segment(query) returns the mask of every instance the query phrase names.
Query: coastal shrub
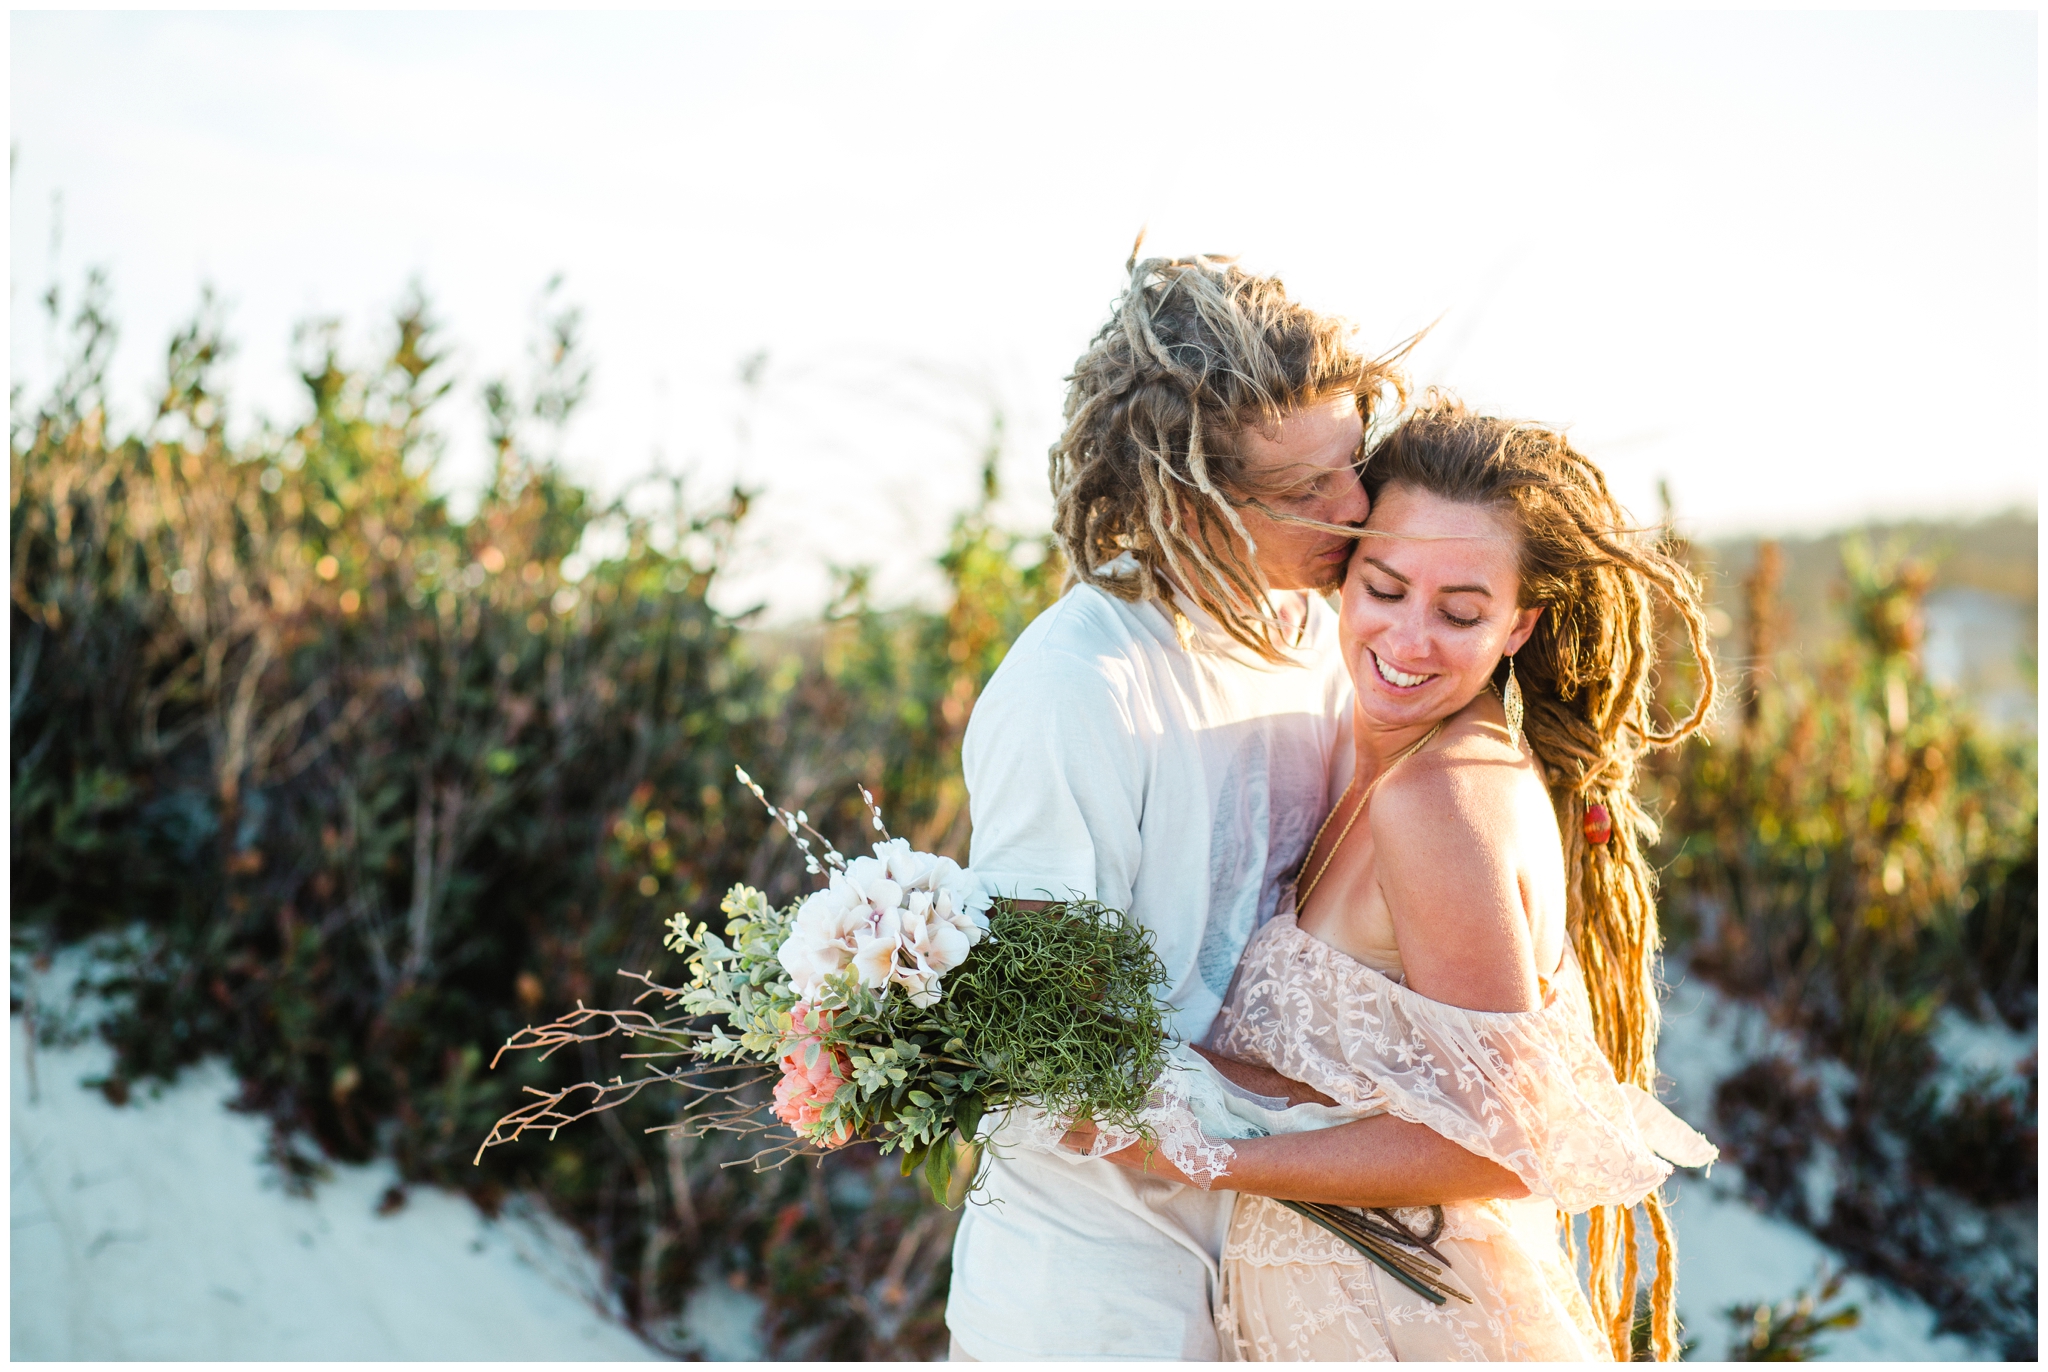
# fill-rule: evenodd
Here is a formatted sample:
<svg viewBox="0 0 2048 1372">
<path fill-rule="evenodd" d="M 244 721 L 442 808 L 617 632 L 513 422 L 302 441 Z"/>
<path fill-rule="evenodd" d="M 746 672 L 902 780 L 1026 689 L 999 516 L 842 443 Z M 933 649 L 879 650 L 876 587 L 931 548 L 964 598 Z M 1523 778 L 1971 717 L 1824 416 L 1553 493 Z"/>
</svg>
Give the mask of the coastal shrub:
<svg viewBox="0 0 2048 1372">
<path fill-rule="evenodd" d="M 10 439 L 12 924 L 16 947 L 33 954 L 116 930 L 98 979 L 113 997 L 111 1100 L 210 1054 L 232 1061 L 248 1107 L 276 1121 L 279 1166 L 310 1184 L 325 1160 L 393 1155 L 406 1182 L 455 1185 L 492 1209 L 516 1194 L 575 1225 L 607 1265 L 627 1314 L 658 1347 L 690 1352 L 683 1307 L 706 1282 L 733 1285 L 760 1301 L 766 1353 L 809 1358 L 921 1358 L 939 1353 L 952 1218 L 865 1148 L 757 1175 L 730 1141 L 646 1134 L 673 1116 L 651 1095 L 558 1139 L 470 1155 L 525 1085 L 558 1086 L 619 1070 L 593 1053 L 485 1066 L 511 1032 L 574 1006 L 621 999 L 615 971 L 659 969 L 663 921 L 678 908 L 706 917 L 735 880 L 787 902 L 809 884 L 792 851 L 731 774 L 739 762 L 851 852 L 866 833 L 861 781 L 915 846 L 965 859 L 969 832 L 958 750 L 974 701 L 1017 633 L 1057 593 L 1061 570 L 1046 538 L 1007 530 L 995 519 L 999 421 L 979 454 L 983 498 L 956 520 L 941 560 L 948 596 L 937 609 L 875 605 L 864 568 L 842 568 L 836 601 L 815 623 L 769 630 L 716 610 L 710 594 L 749 505 L 744 492 L 700 493 L 665 478 L 601 501 L 551 458 L 587 384 L 575 312 L 545 298 L 531 374 L 483 387 L 493 464 L 472 510 L 458 511 L 430 479 L 454 378 L 427 304 L 408 300 L 372 363 L 342 357 L 331 325 L 301 335 L 302 415 L 231 441 L 220 316 L 209 307 L 173 340 L 148 421 L 116 432 L 103 381 L 115 335 L 103 284 L 91 281 L 63 317 L 68 357 L 46 397 L 15 400 Z M 1928 680 L 1917 655 L 1927 567 L 1851 543 L 1842 567 L 1841 637 L 1820 651 L 1793 651 L 1768 556 L 1739 594 L 1741 683 L 1713 742 L 1662 755 L 1646 780 L 1663 821 L 1664 911 L 1674 954 L 1853 1069 L 1848 1127 L 1824 1125 L 1803 1073 L 1749 1072 L 1725 1090 L 1730 1152 L 1778 1204 L 1865 1268 L 1927 1295 L 1951 1326 L 2032 1350 L 2033 1255 L 1983 1276 L 2003 1228 L 1967 1242 L 1960 1214 L 2032 1201 L 2033 1078 L 1937 1090 L 1933 1026 L 1943 1010 L 2027 1030 L 2035 1017 L 2037 818 L 2032 740 L 1991 732 Z M 1757 1164 L 1796 1137 L 1832 1151 L 1842 1172 L 1828 1215 L 1805 1214 L 1803 1169 Z M 1689 696 L 1684 663 L 1664 672 L 1676 700 Z"/>
<path fill-rule="evenodd" d="M 556 1144 L 501 1150 L 473 1169 L 474 1144 L 527 1084 L 566 1083 L 598 1068 L 570 1057 L 486 1072 L 492 1050 L 521 1025 L 614 992 L 614 969 L 654 967 L 665 918 L 742 878 L 788 896 L 802 873 L 732 773 L 738 762 L 782 783 L 784 798 L 850 797 L 857 777 L 926 835 L 965 856 L 957 746 L 973 696 L 1056 575 L 1038 548 L 993 527 L 994 450 L 981 505 L 958 521 L 944 564 L 955 594 L 943 612 L 881 611 L 852 589 L 829 622 L 801 635 L 751 636 L 706 596 L 748 505 L 744 491 L 698 504 L 673 480 L 603 503 L 542 456 L 586 387 L 575 311 L 544 303 L 533 375 L 484 387 L 494 465 L 472 512 L 459 516 L 430 481 L 450 370 L 425 301 L 406 302 L 373 366 L 344 360 L 331 324 L 302 332 L 303 418 L 233 443 L 218 369 L 229 348 L 212 309 L 174 339 L 156 412 L 135 432 L 111 432 L 104 377 L 115 331 L 97 281 L 66 317 L 71 360 L 40 404 L 16 403 L 10 448 L 13 930 L 31 953 L 111 928 L 141 931 L 97 977 L 119 1008 L 102 1029 L 116 1050 L 109 1097 L 213 1053 L 228 1056 L 244 1086 L 240 1104 L 275 1120 L 287 1178 L 315 1176 L 319 1157 L 395 1156 L 404 1178 L 461 1187 L 490 1209 L 521 1190 L 582 1230 L 617 1278 L 627 1311 L 658 1341 L 699 1280 L 736 1281 L 765 1299 L 771 1346 L 821 1357 L 923 1357 L 934 1349 L 951 1221 L 926 1215 L 914 1188 L 856 1148 L 807 1175 L 729 1169 L 717 1145 L 644 1134 L 670 1117 L 652 1100 Z"/>
<path fill-rule="evenodd" d="M 1857 1267 L 1910 1288 L 1933 1304 L 1947 1328 L 1998 1343 L 2012 1357 L 2032 1357 L 2037 1269 L 2030 1238 L 1979 1207 L 2034 1203 L 2035 1092 L 2012 1079 L 1945 1090 L 1936 1030 L 1944 1014 L 2002 1031 L 2032 1031 L 2036 1004 L 2037 771 L 2033 734 L 1990 731 L 1962 699 L 1930 682 L 1920 655 L 1933 564 L 1889 544 L 1854 535 L 1840 542 L 1839 634 L 1820 648 L 1787 640 L 1783 557 L 1767 541 L 1739 588 L 1740 634 L 1728 640 L 1743 671 L 1708 744 L 1661 756 L 1653 782 L 1663 815 L 1664 912 L 1673 950 L 1691 971 L 1764 1008 L 1818 1056 L 1847 1066 L 1849 1086 L 1829 1102 L 1787 1062 L 1757 1062 L 1721 1084 L 1714 1123 L 1755 1194 L 1827 1241 Z M 1824 1148 L 1828 1187 L 1816 1191 L 1804 1159 Z"/>
<path fill-rule="evenodd" d="M 1861 1322 L 1861 1308 L 1850 1302 L 1828 1309 L 1822 1308 L 1840 1294 L 1846 1273 L 1823 1274 L 1816 1280 L 1817 1289 L 1803 1289 L 1792 1298 L 1773 1304 L 1756 1303 L 1733 1306 L 1726 1313 L 1744 1335 L 1730 1351 L 1730 1361 L 1814 1361 L 1827 1352 L 1823 1339 L 1830 1331 L 1856 1328 Z"/>
</svg>

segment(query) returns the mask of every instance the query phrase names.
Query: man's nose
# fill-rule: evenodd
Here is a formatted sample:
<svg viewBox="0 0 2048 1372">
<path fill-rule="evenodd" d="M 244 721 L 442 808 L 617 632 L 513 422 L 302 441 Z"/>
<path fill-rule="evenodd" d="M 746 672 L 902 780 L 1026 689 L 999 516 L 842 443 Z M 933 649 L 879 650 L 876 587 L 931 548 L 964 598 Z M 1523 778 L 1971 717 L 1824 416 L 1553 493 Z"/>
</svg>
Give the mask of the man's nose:
<svg viewBox="0 0 2048 1372">
<path fill-rule="evenodd" d="M 1323 518 L 1324 523 L 1344 525 L 1358 525 L 1364 523 L 1370 512 L 1370 501 L 1361 481 L 1354 476 L 1351 481 L 1339 483 L 1339 493 L 1332 497 Z"/>
</svg>

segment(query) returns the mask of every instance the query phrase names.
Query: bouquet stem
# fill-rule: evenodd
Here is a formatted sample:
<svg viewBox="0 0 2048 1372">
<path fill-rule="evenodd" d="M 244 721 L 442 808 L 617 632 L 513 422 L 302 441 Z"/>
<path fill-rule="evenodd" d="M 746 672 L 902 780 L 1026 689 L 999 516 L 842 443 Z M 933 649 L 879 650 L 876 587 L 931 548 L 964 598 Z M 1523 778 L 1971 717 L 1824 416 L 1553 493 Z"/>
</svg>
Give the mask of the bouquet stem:
<svg viewBox="0 0 2048 1372">
<path fill-rule="evenodd" d="M 1276 1199 L 1277 1203 L 1338 1237 L 1412 1291 L 1441 1307 L 1451 1295 L 1469 1304 L 1472 1298 L 1441 1281 L 1445 1269 L 1402 1251 L 1395 1242 L 1367 1225 L 1364 1218 L 1343 1207 Z M 1415 1245 L 1442 1259 L 1424 1240 L 1414 1240 Z"/>
</svg>

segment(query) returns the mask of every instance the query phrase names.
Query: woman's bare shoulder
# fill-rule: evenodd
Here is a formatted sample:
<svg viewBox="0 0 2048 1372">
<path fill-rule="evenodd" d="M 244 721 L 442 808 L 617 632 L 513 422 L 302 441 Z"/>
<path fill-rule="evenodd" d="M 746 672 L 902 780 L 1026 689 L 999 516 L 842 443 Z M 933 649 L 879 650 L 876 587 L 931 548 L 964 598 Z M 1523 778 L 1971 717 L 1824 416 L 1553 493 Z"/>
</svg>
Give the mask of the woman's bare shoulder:
<svg viewBox="0 0 2048 1372">
<path fill-rule="evenodd" d="M 1451 818 L 1491 830 L 1481 817 L 1511 811 L 1532 782 L 1541 787 L 1541 774 L 1533 758 L 1508 736 L 1496 702 L 1487 695 L 1453 716 L 1429 745 L 1394 769 L 1376 791 L 1370 817 L 1376 839 L 1398 838 L 1402 831 L 1416 825 L 1437 825 Z"/>
<path fill-rule="evenodd" d="M 1526 808 L 1523 788 L 1532 784 L 1532 762 L 1496 725 L 1456 717 L 1431 745 L 1398 767 L 1375 794 L 1370 811 L 1378 883 L 1386 901 L 1411 987 L 1421 994 L 1463 1008 L 1490 1012 L 1527 1010 L 1540 1003 L 1520 878 Z"/>
</svg>

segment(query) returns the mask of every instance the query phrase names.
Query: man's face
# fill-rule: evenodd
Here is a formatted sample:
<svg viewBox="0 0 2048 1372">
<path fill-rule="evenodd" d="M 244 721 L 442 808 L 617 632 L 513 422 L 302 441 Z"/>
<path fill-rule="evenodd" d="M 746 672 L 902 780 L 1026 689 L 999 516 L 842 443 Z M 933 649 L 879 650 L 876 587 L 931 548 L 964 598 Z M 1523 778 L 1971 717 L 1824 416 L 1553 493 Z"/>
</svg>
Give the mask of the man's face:
<svg viewBox="0 0 2048 1372">
<path fill-rule="evenodd" d="M 1288 411 L 1277 425 L 1267 429 L 1247 428 L 1238 438 L 1238 450 L 1246 465 L 1249 483 L 1260 492 L 1264 504 L 1276 512 L 1334 525 L 1363 525 L 1370 507 L 1356 468 L 1365 434 L 1356 399 L 1347 392 L 1315 400 Z M 1256 508 L 1241 508 L 1239 514 L 1255 542 L 1258 564 L 1273 590 L 1323 590 L 1342 584 L 1354 541 L 1336 534 L 1277 519 Z"/>
</svg>

